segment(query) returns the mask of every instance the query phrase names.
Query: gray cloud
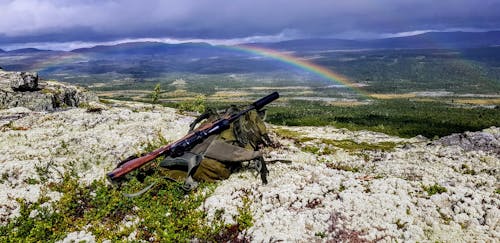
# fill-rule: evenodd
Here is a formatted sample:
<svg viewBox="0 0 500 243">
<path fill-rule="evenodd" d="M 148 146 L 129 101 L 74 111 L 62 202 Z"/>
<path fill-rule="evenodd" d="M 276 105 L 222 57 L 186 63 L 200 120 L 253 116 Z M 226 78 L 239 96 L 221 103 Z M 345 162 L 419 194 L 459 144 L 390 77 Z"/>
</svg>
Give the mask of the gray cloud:
<svg viewBox="0 0 500 243">
<path fill-rule="evenodd" d="M 343 1 L 311 0 L 175 0 L 168 1 L 156 0 L 137 1 L 133 0 L 76 0 L 72 1 L 56 0 L 0 0 L 0 44 L 31 42 L 109 41 L 126 38 L 159 38 L 163 37 L 197 39 L 229 39 L 256 36 L 270 36 L 291 33 L 295 36 L 312 37 L 350 37 L 374 36 L 393 33 L 417 31 L 430 29 L 438 30 L 472 28 L 477 29 L 500 29 L 500 0 L 485 0 L 481 1 L 469 0 L 347 0 Z"/>
</svg>

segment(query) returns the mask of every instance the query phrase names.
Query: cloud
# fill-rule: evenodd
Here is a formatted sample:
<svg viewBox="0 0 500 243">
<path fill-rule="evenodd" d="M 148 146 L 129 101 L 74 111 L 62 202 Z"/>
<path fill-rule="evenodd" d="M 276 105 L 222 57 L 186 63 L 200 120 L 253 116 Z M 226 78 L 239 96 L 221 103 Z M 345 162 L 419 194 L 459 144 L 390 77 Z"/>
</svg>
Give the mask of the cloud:
<svg viewBox="0 0 500 243">
<path fill-rule="evenodd" d="M 497 29 L 500 25 L 500 0 L 485 0 L 481 1 L 465 0 L 376 0 L 351 0 L 339 1 L 317 0 L 230 0 L 172 0 L 168 1 L 156 0 L 137 1 L 133 0 L 75 0 L 71 1 L 57 0 L 0 0 L 0 44 L 36 42 L 110 41 L 129 38 L 217 39 L 235 39 L 252 38 L 260 36 L 277 36 L 283 33 L 291 33 L 295 36 L 310 37 L 345 37 L 374 36 L 389 33 L 409 32 L 423 30 L 435 30 L 469 28 L 480 29 Z"/>
<path fill-rule="evenodd" d="M 7 51 L 25 48 L 36 48 L 44 50 L 60 50 L 67 51 L 81 48 L 92 47 L 98 45 L 113 45 L 132 42 L 158 42 L 171 44 L 188 43 L 200 43 L 202 42 L 214 45 L 233 45 L 245 43 L 266 42 L 275 42 L 294 39 L 297 39 L 293 32 L 285 31 L 276 35 L 271 35 L 253 36 L 240 38 L 218 39 L 204 39 L 186 38 L 182 39 L 176 38 L 127 38 L 108 41 L 36 41 L 37 37 L 30 42 L 19 42 L 10 43 L 2 45 L 2 49 Z"/>
</svg>

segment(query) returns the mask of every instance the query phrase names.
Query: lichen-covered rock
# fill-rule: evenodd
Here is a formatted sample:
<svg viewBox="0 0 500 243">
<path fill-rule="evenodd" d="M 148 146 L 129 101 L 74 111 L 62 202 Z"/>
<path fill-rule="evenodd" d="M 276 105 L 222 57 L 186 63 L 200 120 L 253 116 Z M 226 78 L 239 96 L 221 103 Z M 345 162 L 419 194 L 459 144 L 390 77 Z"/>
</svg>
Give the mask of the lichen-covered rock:
<svg viewBox="0 0 500 243">
<path fill-rule="evenodd" d="M 458 146 L 462 148 L 466 151 L 491 151 L 500 155 L 500 134 L 495 134 L 484 132 L 466 132 L 464 133 L 454 134 L 441 138 L 434 143 L 450 146 Z"/>
<path fill-rule="evenodd" d="M 392 151 L 348 151 L 338 148 L 330 154 L 313 153 L 299 148 L 303 142 L 285 140 L 281 138 L 282 148 L 271 151 L 268 155 L 270 160 L 292 159 L 292 163 L 269 164 L 269 183 L 265 186 L 249 171 L 243 171 L 224 181 L 206 201 L 202 207 L 210 218 L 222 217 L 226 223 L 234 223 L 244 200 L 252 201 L 251 209 L 254 221 L 252 227 L 245 232 L 256 242 L 278 241 L 291 242 L 372 242 L 462 241 L 469 242 L 491 242 L 500 237 L 500 198 L 498 192 L 498 171 L 500 159 L 492 150 L 466 150 L 460 147 L 434 143 L 421 138 L 404 139 L 366 131 L 347 131 L 330 127 L 278 127 L 300 135 L 304 138 L 348 139 L 373 144 L 390 141 L 400 143 Z M 467 137 L 487 137 L 499 135 L 500 129 L 492 127 L 479 132 L 467 132 Z M 489 140 L 487 148 L 500 146 L 500 140 Z M 434 185 L 446 189 L 441 193 L 429 190 Z M 317 140 L 308 145 L 320 147 L 326 146 Z"/>
<path fill-rule="evenodd" d="M 25 116 L 29 115 L 32 111 L 26 108 L 22 107 L 17 107 L 13 108 L 1 110 L 0 111 L 0 127 L 2 127 L 8 124 L 13 121 L 17 120 Z"/>
<path fill-rule="evenodd" d="M 24 107 L 36 111 L 53 111 L 59 108 L 72 107 L 76 107 L 93 102 L 99 101 L 96 95 L 83 88 L 71 85 L 53 81 L 42 82 L 38 83 L 38 78 L 36 73 L 5 72 L 0 70 L 0 109 L 16 107 Z"/>
<path fill-rule="evenodd" d="M 38 74 L 33 72 L 19 72 L 17 77 L 14 78 L 10 80 L 10 84 L 12 89 L 15 91 L 23 92 L 28 91 L 36 91 L 38 88 Z"/>
<path fill-rule="evenodd" d="M 41 93 L 43 93 L 50 96 L 53 102 L 54 108 L 65 107 L 76 107 L 88 104 L 92 102 L 98 102 L 98 97 L 93 93 L 81 87 L 60 83 L 61 82 L 48 81 L 44 85 L 40 85 L 41 89 Z"/>
<path fill-rule="evenodd" d="M 288 163 L 276 162 L 268 164 L 269 174 L 267 185 L 263 185 L 258 175 L 251 170 L 242 170 L 231 175 L 229 179 L 222 181 L 201 206 L 210 220 L 220 218 L 229 224 L 237 221 L 243 207 L 247 203 L 252 225 L 244 233 L 256 242 L 280 241 L 289 242 L 363 242 L 370 241 L 393 242 L 496 242 L 500 237 L 500 196 L 498 189 L 500 158 L 491 150 L 466 150 L 459 146 L 433 143 L 422 137 L 406 139 L 368 131 L 352 131 L 330 127 L 271 127 L 270 131 L 288 130 L 300 135 L 296 139 L 274 138 L 282 145 L 266 152 L 266 161 L 292 161 Z M 20 212 L 17 197 L 33 203 L 43 193 L 54 200 L 62 197 L 55 191 L 41 191 L 43 178 L 49 183 L 61 180 L 61 175 L 70 168 L 78 174 L 82 184 L 103 178 L 120 160 L 143 151 L 149 141 L 157 139 L 160 135 L 171 141 L 181 137 L 186 133 L 193 118 L 180 115 L 170 108 L 130 102 L 116 101 L 110 108 L 90 105 L 84 109 L 71 109 L 58 112 L 36 112 L 21 108 L 0 110 L 0 121 L 6 118 L 6 123 L 0 125 L 0 224 L 4 224 Z M 301 145 L 324 147 L 327 140 L 338 141 L 351 140 L 358 144 L 395 143 L 392 150 L 350 149 L 337 147 L 317 153 L 304 149 Z M 84 228 L 75 228 L 64 240 L 93 240 L 91 233 Z M 467 137 L 481 137 L 498 136 L 500 129 L 493 127 L 479 132 L 467 133 Z M 500 141 L 490 140 L 490 147 L 498 146 Z M 124 228 L 131 226 L 123 221 L 115 222 Z M 433 186 L 444 188 L 440 191 L 428 190 Z M 89 108 L 101 112 L 88 112 Z M 132 239 L 137 241 L 150 239 Z"/>
<path fill-rule="evenodd" d="M 38 88 L 38 74 L 34 72 L 10 72 L 4 71 L 0 69 L 0 83 L 8 83 L 13 91 L 25 92 L 26 91 L 36 91 Z"/>
<path fill-rule="evenodd" d="M 192 118 L 178 115 L 173 109 L 159 106 L 136 104 L 128 105 L 126 101 L 115 104 L 122 107 L 112 107 L 101 112 L 89 112 L 85 109 L 78 108 L 54 112 L 36 112 L 21 108 L 16 108 L 0 110 L 0 116 L 8 117 L 9 121 L 0 126 L 0 225 L 18 212 L 16 198 L 23 198 L 30 202 L 36 201 L 41 192 L 41 184 L 29 184 L 30 179 L 41 180 L 41 176 L 46 176 L 49 181 L 61 180 L 59 172 L 65 172 L 70 164 L 75 163 L 71 167 L 82 175 L 82 181 L 91 182 L 98 179 L 104 178 L 105 174 L 115 167 L 117 162 L 144 149 L 146 142 L 158 139 L 159 134 L 170 141 L 182 137 L 187 131 Z M 46 168 L 48 173 L 42 175 L 37 172 L 37 168 Z"/>
<path fill-rule="evenodd" d="M 11 92 L 3 90 L 0 90 L 0 109 L 4 109 L 16 107 L 24 107 L 32 110 L 39 111 L 52 111 L 57 107 L 54 101 L 53 95 L 41 93 L 42 92 Z"/>
</svg>

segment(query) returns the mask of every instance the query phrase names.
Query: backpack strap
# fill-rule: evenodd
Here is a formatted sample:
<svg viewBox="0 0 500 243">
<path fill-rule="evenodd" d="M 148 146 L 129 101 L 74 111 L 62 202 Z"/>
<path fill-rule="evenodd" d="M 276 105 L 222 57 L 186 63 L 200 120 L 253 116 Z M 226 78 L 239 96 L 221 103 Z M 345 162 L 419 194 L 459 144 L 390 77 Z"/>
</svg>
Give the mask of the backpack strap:
<svg viewBox="0 0 500 243">
<path fill-rule="evenodd" d="M 187 175 L 185 179 L 184 183 L 182 187 L 185 191 L 190 191 L 197 187 L 198 183 L 193 179 L 193 176 L 200 164 L 203 158 L 203 155 L 191 152 L 186 152 L 181 156 L 173 158 L 171 157 L 166 157 L 160 164 L 160 166 L 165 168 L 172 169 L 179 169 L 187 171 Z"/>
<path fill-rule="evenodd" d="M 264 156 L 260 156 L 256 162 L 256 169 L 259 174 L 260 174 L 261 178 L 263 184 L 268 184 L 267 177 L 269 173 L 269 172 L 267 168 L 266 162 L 263 157 Z"/>
<path fill-rule="evenodd" d="M 218 117 L 218 115 L 217 111 L 211 108 L 207 108 L 204 113 L 203 113 L 199 116 L 191 123 L 189 127 L 190 127 L 189 132 L 192 132 L 196 126 L 198 124 L 204 120 L 214 116 Z"/>
</svg>

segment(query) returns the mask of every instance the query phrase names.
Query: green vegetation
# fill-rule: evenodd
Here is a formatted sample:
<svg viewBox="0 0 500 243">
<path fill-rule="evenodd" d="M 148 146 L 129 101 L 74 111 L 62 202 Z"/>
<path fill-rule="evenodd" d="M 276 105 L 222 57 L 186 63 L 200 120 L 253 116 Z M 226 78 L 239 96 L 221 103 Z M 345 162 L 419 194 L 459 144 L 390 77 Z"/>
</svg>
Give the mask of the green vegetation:
<svg viewBox="0 0 500 243">
<path fill-rule="evenodd" d="M 372 104 L 347 107 L 327 105 L 321 102 L 305 101 L 291 101 L 285 106 L 275 106 L 269 108 L 268 122 L 279 125 L 300 126 L 324 126 L 328 125 L 355 130 L 365 129 L 403 137 L 410 137 L 421 135 L 431 138 L 435 136 L 443 136 L 459 132 L 480 130 L 492 126 L 500 126 L 500 109 L 477 108 L 473 109 L 455 106 L 441 102 L 427 101 L 414 101 L 402 99 L 391 99 L 387 100 L 375 100 Z"/>
<path fill-rule="evenodd" d="M 436 183 L 437 184 L 435 184 L 431 186 L 422 186 L 423 190 L 426 191 L 429 196 L 431 196 L 435 194 L 440 194 L 448 191 L 447 190 L 445 187 L 443 187 Z"/>
<path fill-rule="evenodd" d="M 305 135 L 302 133 L 298 132 L 287 129 L 282 128 L 278 128 L 273 131 L 275 132 L 280 136 L 287 139 L 298 139 L 303 137 Z"/>
<path fill-rule="evenodd" d="M 48 197 L 42 197 L 33 204 L 19 199 L 21 207 L 20 216 L 12 220 L 6 225 L 0 227 L 0 238 L 1 242 L 24 241 L 54 241 L 63 239 L 68 232 L 79 231 L 85 229 L 93 234 L 98 241 L 108 239 L 114 241 L 123 239 L 135 231 L 139 239 L 145 239 L 175 241 L 197 238 L 208 239 L 215 236 L 221 225 L 211 227 L 204 223 L 206 215 L 197 209 L 208 195 L 203 193 L 196 193 L 185 195 L 180 186 L 165 180 L 156 180 L 157 185 L 149 192 L 138 198 L 125 198 L 120 191 L 106 184 L 104 180 L 95 181 L 89 186 L 80 185 L 76 176 L 67 174 L 61 182 L 49 184 L 45 190 L 52 190 L 62 193 L 61 200 L 54 202 L 50 202 Z M 132 180 L 128 189 L 135 190 L 145 185 L 136 180 Z M 123 220 L 133 222 L 127 228 L 120 225 Z M 211 191 L 212 185 L 203 185 L 200 189 Z"/>
<path fill-rule="evenodd" d="M 393 142 L 368 143 L 364 142 L 358 143 L 352 140 L 339 140 L 325 139 L 321 139 L 321 143 L 322 143 L 340 148 L 350 151 L 367 150 L 374 150 L 389 151 L 393 150 L 396 146 L 397 144 Z"/>
<path fill-rule="evenodd" d="M 161 92 L 161 86 L 159 82 L 155 87 L 151 95 L 152 99 L 152 103 L 156 103 L 158 102 L 159 96 Z"/>
<path fill-rule="evenodd" d="M 242 198 L 243 206 L 238 209 L 239 214 L 235 216 L 236 223 L 231 225 L 224 222 L 220 215 L 208 224 L 207 213 L 199 208 L 207 197 L 214 191 L 216 184 L 212 183 L 201 183 L 195 191 L 186 194 L 181 187 L 181 183 L 170 181 L 164 177 L 164 172 L 154 167 L 158 159 L 151 163 L 127 176 L 127 180 L 115 185 L 111 185 L 104 179 L 94 181 L 89 185 L 80 184 L 74 164 L 70 163 L 65 173 L 59 182 L 48 182 L 47 178 L 51 174 L 46 166 L 36 166 L 40 178 L 39 182 L 43 183 L 41 196 L 37 201 L 32 203 L 19 199 L 20 209 L 20 215 L 10 220 L 4 225 L 0 226 L 0 242 L 52 242 L 64 239 L 68 233 L 84 230 L 93 234 L 98 242 L 109 240 L 114 242 L 127 240 L 130 235 L 138 239 L 153 242 L 180 242 L 198 239 L 217 242 L 226 239 L 231 239 L 252 226 L 253 220 L 250 208 L 251 202 L 247 196 Z M 158 140 L 145 144 L 145 150 L 150 151 L 167 142 L 158 132 Z M 140 196 L 132 198 L 126 197 L 124 193 L 136 192 L 153 183 L 155 184 L 150 190 Z M 53 201 L 45 195 L 50 191 L 58 192 L 62 195 L 59 200 Z"/>
<path fill-rule="evenodd" d="M 253 225 L 253 220 L 250 208 L 251 203 L 247 197 L 243 198 L 243 206 L 238 211 L 235 225 L 227 225 L 220 218 L 208 224 L 205 212 L 199 209 L 204 200 L 216 188 L 214 184 L 201 184 L 196 192 L 185 194 L 179 184 L 157 177 L 147 177 L 143 183 L 135 178 L 129 181 L 126 186 L 119 190 L 109 185 L 103 180 L 98 180 L 87 186 L 80 184 L 75 174 L 66 174 L 61 182 L 48 184 L 44 192 L 49 190 L 63 193 L 59 201 L 50 201 L 49 197 L 43 196 L 35 203 L 29 203 L 23 200 L 17 200 L 21 206 L 20 216 L 10 220 L 6 225 L 0 227 L 0 242 L 14 242 L 55 241 L 63 239 L 70 232 L 85 230 L 92 233 L 99 242 L 105 240 L 120 241 L 125 239 L 134 232 L 137 239 L 158 242 L 177 242 L 192 239 L 201 239 L 211 241 L 215 241 L 226 234 L 236 234 L 245 230 Z M 140 190 L 147 183 L 156 183 L 152 189 L 139 197 L 133 198 L 127 198 L 121 193 Z M 131 223 L 122 224 L 126 221 Z"/>
<path fill-rule="evenodd" d="M 338 170 L 347 171 L 355 173 L 359 172 L 359 168 L 357 167 L 352 167 L 347 165 L 332 163 L 328 163 L 326 166 L 332 169 Z"/>
<path fill-rule="evenodd" d="M 70 63 L 40 72 L 41 76 L 86 86 L 103 98 L 149 102 L 156 101 L 164 105 L 187 111 L 201 111 L 205 107 L 223 108 L 235 103 L 246 103 L 276 90 L 284 96 L 269 108 L 269 121 L 274 124 L 319 126 L 330 125 L 356 130 L 365 129 L 405 137 L 412 137 L 420 134 L 429 138 L 444 136 L 452 133 L 479 130 L 492 126 L 500 126 L 500 98 L 499 46 L 475 49 L 455 50 L 441 49 L 361 50 L 353 52 L 323 52 L 319 54 L 320 58 L 314 59 L 315 63 L 342 75 L 352 82 L 362 85 L 358 88 L 378 98 L 393 93 L 403 98 L 412 92 L 444 92 L 449 97 L 435 97 L 431 94 L 424 97 L 413 97 L 414 100 L 402 99 L 375 100 L 370 103 L 351 88 L 339 87 L 336 83 L 309 72 L 272 60 L 254 60 L 236 53 L 227 53 L 217 58 L 193 58 L 188 51 L 179 56 L 166 56 L 160 53 L 153 55 L 120 55 L 113 58 L 93 57 L 85 62 Z M 30 68 L 29 62 L 40 58 L 13 60 L 3 65 L 19 68 Z M 341 102 L 345 106 L 334 106 L 332 98 L 349 99 Z M 158 84 L 162 89 L 152 97 L 151 92 Z M 469 104 L 497 106 L 497 108 L 487 108 L 463 104 Z M 297 57 L 308 53 L 296 52 Z M 205 98 L 192 99 L 198 95 Z"/>
<path fill-rule="evenodd" d="M 397 219 L 395 223 L 398 229 L 402 229 L 405 228 L 408 223 L 409 222 L 404 222 L 404 223 L 400 221 L 402 220 L 398 219 Z"/>
<path fill-rule="evenodd" d="M 315 236 L 322 238 L 322 239 L 326 237 L 328 235 L 324 232 L 317 232 L 316 231 Z"/>
<path fill-rule="evenodd" d="M 335 61 L 334 59 L 322 61 L 322 65 L 330 65 L 343 74 L 355 80 L 362 80 L 364 83 L 371 84 L 365 88 L 369 93 L 384 93 L 391 92 L 404 93 L 417 91 L 440 90 L 445 90 L 460 93 L 479 93 L 484 92 L 489 93 L 500 90 L 500 84 L 498 81 L 499 70 L 494 62 L 472 60 L 472 59 L 467 60 L 456 51 L 446 50 L 402 50 L 398 51 L 383 50 L 379 51 L 366 52 L 363 59 L 357 53 L 347 54 L 354 60 L 346 62 Z M 498 52 L 499 48 L 493 48 L 490 50 Z"/>
<path fill-rule="evenodd" d="M 192 100 L 180 102 L 176 105 L 176 108 L 182 111 L 193 111 L 201 113 L 205 111 L 206 105 L 206 97 L 203 95 L 197 95 L 194 100 Z"/>
<path fill-rule="evenodd" d="M 253 217 L 250 209 L 251 203 L 250 199 L 248 195 L 250 194 L 250 191 L 245 191 L 245 195 L 242 197 L 243 205 L 237 209 L 239 214 L 236 218 L 236 221 L 238 225 L 240 231 L 244 231 L 244 230 L 253 226 Z"/>
<path fill-rule="evenodd" d="M 466 164 L 462 164 L 461 168 L 463 171 L 462 173 L 464 174 L 475 175 L 478 173 L 474 170 L 470 168 Z"/>
<path fill-rule="evenodd" d="M 278 136 L 288 139 L 293 139 L 297 145 L 301 146 L 302 151 L 320 155 L 334 154 L 338 147 L 339 148 L 352 152 L 367 150 L 392 151 L 397 145 L 396 143 L 392 142 L 368 143 L 364 142 L 358 143 L 352 140 L 347 140 L 317 139 L 318 138 L 309 137 L 305 134 L 288 129 L 282 128 L 278 128 L 274 130 Z M 307 145 L 303 146 L 303 143 L 316 140 L 317 140 L 316 145 Z M 319 143 L 326 146 L 318 147 Z"/>
</svg>

